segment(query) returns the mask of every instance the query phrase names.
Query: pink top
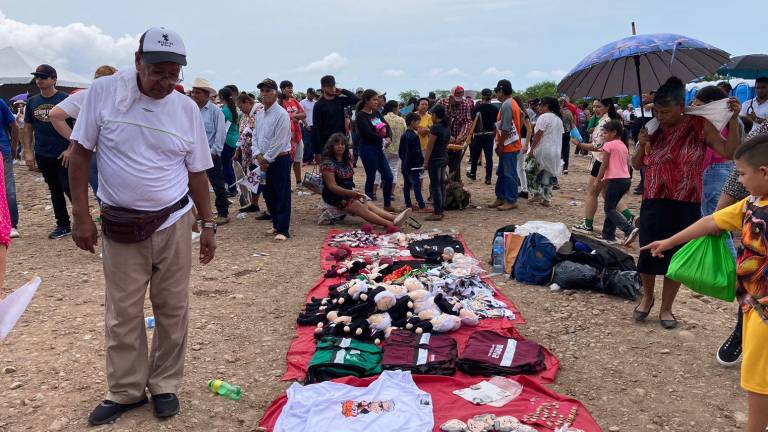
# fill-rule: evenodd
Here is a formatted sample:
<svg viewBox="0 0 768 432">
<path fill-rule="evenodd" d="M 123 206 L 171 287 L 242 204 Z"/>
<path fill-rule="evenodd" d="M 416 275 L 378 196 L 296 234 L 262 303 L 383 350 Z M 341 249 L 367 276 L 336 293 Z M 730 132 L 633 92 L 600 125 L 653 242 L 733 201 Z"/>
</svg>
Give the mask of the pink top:
<svg viewBox="0 0 768 432">
<path fill-rule="evenodd" d="M 708 168 L 710 165 L 722 163 L 729 162 L 730 160 L 721 156 L 709 147 L 707 148 L 704 160 L 704 169 Z M 727 125 L 721 132 L 722 136 L 727 139 L 729 132 L 729 128 Z"/>
<path fill-rule="evenodd" d="M 11 224 L 9 212 L 5 193 L 0 193 L 0 244 L 8 248 L 10 245 L 10 238 Z M 3 166 L 3 158 L 0 153 L 0 192 L 5 190 Z"/>
<path fill-rule="evenodd" d="M 622 141 L 617 139 L 608 142 L 603 145 L 604 161 L 608 161 L 608 166 L 606 169 L 603 180 L 616 179 L 626 179 L 630 178 L 628 161 L 629 155 L 627 146 Z"/>
</svg>

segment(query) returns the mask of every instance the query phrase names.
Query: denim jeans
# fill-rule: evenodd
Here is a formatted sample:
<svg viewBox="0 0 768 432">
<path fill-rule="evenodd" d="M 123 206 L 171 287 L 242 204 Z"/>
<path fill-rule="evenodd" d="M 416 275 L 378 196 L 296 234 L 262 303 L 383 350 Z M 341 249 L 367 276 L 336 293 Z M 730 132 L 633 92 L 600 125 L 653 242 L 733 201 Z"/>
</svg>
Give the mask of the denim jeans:
<svg viewBox="0 0 768 432">
<path fill-rule="evenodd" d="M 373 197 L 373 189 L 376 177 L 378 171 L 381 175 L 383 199 L 385 208 L 391 206 L 391 197 L 393 181 L 393 176 L 388 162 L 382 148 L 379 146 L 365 144 L 361 144 L 358 151 L 366 174 L 365 187 L 366 196 Z"/>
<path fill-rule="evenodd" d="M 307 128 L 303 125 L 301 126 L 302 132 L 302 137 L 304 144 L 304 152 L 302 158 L 303 163 L 309 163 L 313 161 L 313 132 L 311 128 Z"/>
<path fill-rule="evenodd" d="M 221 162 L 221 156 L 212 156 L 213 163 L 213 167 L 207 170 L 207 175 L 215 195 L 215 205 L 218 216 L 227 217 L 229 204 L 226 185 L 224 180 Z"/>
<path fill-rule="evenodd" d="M 10 216 L 11 225 L 14 229 L 17 227 L 19 220 L 18 208 L 16 195 L 15 176 L 13 170 L 13 158 L 9 155 L 8 157 L 4 156 L 4 172 L 5 194 Z"/>
<path fill-rule="evenodd" d="M 237 188 L 235 175 L 232 160 L 235 154 L 236 148 L 225 144 L 221 153 L 221 161 L 223 176 L 223 178 L 226 184 L 228 192 L 236 192 Z"/>
<path fill-rule="evenodd" d="M 706 168 L 703 174 L 702 183 L 702 193 L 701 210 L 702 216 L 707 216 L 712 214 L 715 210 L 720 197 L 722 188 L 725 182 L 733 170 L 734 163 L 731 161 L 720 163 L 715 163 Z M 735 258 L 736 252 L 732 239 L 728 238 L 728 247 Z"/>
<path fill-rule="evenodd" d="M 43 175 L 44 179 L 48 186 L 57 226 L 58 227 L 70 227 L 71 225 L 65 196 L 71 200 L 68 176 L 68 170 L 61 165 L 61 161 L 56 157 L 49 157 L 38 154 L 35 156 L 38 167 Z"/>
<path fill-rule="evenodd" d="M 628 192 L 631 185 L 631 180 L 627 178 L 625 179 L 608 179 L 605 186 L 604 209 L 606 217 L 603 227 L 602 234 L 602 238 L 606 240 L 615 240 L 615 232 L 618 227 L 627 237 L 632 231 L 632 227 L 627 220 L 617 209 L 617 207 L 623 196 Z"/>
<path fill-rule="evenodd" d="M 292 163 L 290 155 L 283 155 L 276 158 L 268 167 L 266 173 L 266 185 L 263 186 L 263 194 L 269 213 L 272 217 L 272 222 L 275 232 L 289 237 L 289 233 L 291 214 L 291 183 Z"/>
<path fill-rule="evenodd" d="M 425 205 L 421 190 L 422 186 L 421 176 L 422 170 L 409 170 L 411 171 L 403 174 L 403 187 L 404 203 L 407 209 L 412 206 L 412 202 L 410 196 L 411 189 L 413 189 L 414 195 L 419 208 L 425 208 Z"/>
<path fill-rule="evenodd" d="M 518 187 L 517 164 L 517 159 L 520 152 L 511 152 L 509 153 L 501 153 L 497 169 L 497 179 L 495 189 L 496 197 L 509 203 L 516 203 L 518 196 Z"/>
<path fill-rule="evenodd" d="M 89 179 L 89 183 L 95 196 L 97 196 L 98 187 L 98 168 L 97 159 L 94 154 L 91 159 L 90 166 Z M 97 200 L 100 204 L 100 200 L 96 197 Z"/>
<path fill-rule="evenodd" d="M 430 191 L 433 201 L 434 214 L 441 215 L 444 213 L 444 208 L 446 193 L 446 175 L 447 160 L 443 160 L 441 161 L 430 161 L 428 165 L 428 171 L 430 182 Z"/>
</svg>

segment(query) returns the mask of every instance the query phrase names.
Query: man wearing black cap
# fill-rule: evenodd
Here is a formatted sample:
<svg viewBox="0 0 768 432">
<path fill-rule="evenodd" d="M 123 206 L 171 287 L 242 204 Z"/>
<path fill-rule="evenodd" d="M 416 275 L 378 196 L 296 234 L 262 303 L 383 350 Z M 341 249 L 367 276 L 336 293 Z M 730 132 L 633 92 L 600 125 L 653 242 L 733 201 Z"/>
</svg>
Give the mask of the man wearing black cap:
<svg viewBox="0 0 768 432">
<path fill-rule="evenodd" d="M 67 168 L 60 162 L 61 155 L 67 148 L 69 144 L 68 138 L 61 135 L 57 132 L 50 121 L 48 114 L 58 103 L 67 98 L 67 94 L 56 89 L 57 71 L 51 66 L 43 63 L 32 73 L 36 85 L 41 93 L 29 98 L 25 115 L 25 124 L 32 127 L 24 127 L 24 155 L 27 166 L 32 167 L 36 162 L 47 184 L 49 189 L 57 227 L 48 236 L 52 239 L 58 239 L 71 234 L 71 225 L 65 195 L 71 199 L 69 186 Z M 32 149 L 34 131 L 34 152 Z"/>
<path fill-rule="evenodd" d="M 88 420 L 93 425 L 111 423 L 125 412 L 145 404 L 147 389 L 152 396 L 154 415 L 160 419 L 176 415 L 180 409 L 178 394 L 183 376 L 188 328 L 189 287 L 192 258 L 191 230 L 196 221 L 192 210 L 193 202 L 202 221 L 199 262 L 206 265 L 214 258 L 216 225 L 211 210 L 206 170 L 213 166 L 209 145 L 199 108 L 191 99 L 176 91 L 175 87 L 181 80 L 181 67 L 187 64 L 185 45 L 178 34 L 165 28 L 152 28 L 143 34 L 135 58 L 135 68 L 127 68 L 115 75 L 96 80 L 90 88 L 72 135 L 75 144 L 70 162 L 74 224 L 73 239 L 78 247 L 93 253 L 97 242 L 97 230 L 88 207 L 89 160 L 96 155 L 99 169 L 98 195 L 102 203 L 102 247 L 105 287 L 105 320 L 107 396 L 91 413 Z M 156 324 L 150 349 L 144 322 L 144 304 L 148 286 Z"/>
<path fill-rule="evenodd" d="M 498 109 L 495 105 L 491 103 L 492 91 L 488 88 L 481 90 L 481 101 L 476 104 L 473 114 L 473 118 L 479 113 L 480 119 L 473 135 L 472 142 L 470 149 L 470 170 L 467 175 L 470 179 L 475 180 L 477 167 L 481 153 L 485 154 L 485 184 L 490 185 L 492 176 L 492 159 L 496 127 L 495 125 L 498 114 Z"/>
<path fill-rule="evenodd" d="M 291 213 L 291 187 L 290 178 L 292 162 L 291 157 L 291 123 L 287 111 L 277 103 L 278 87 L 274 80 L 266 78 L 257 86 L 261 94 L 261 99 L 264 109 L 257 112 L 253 137 L 253 148 L 254 158 L 257 162 L 262 172 L 266 173 L 266 182 L 263 191 L 269 214 L 272 216 L 272 227 L 267 231 L 267 235 L 274 235 L 274 241 L 279 242 L 287 240 L 290 236 L 289 232 Z"/>
<path fill-rule="evenodd" d="M 496 97 L 502 102 L 498 116 L 499 125 L 496 140 L 496 151 L 499 157 L 497 172 L 497 180 L 495 188 L 496 200 L 489 207 L 504 211 L 517 208 L 518 190 L 517 162 L 522 146 L 520 132 L 522 125 L 522 113 L 521 108 L 512 97 L 513 91 L 510 81 L 503 79 L 498 81 L 496 88 Z"/>
<path fill-rule="evenodd" d="M 313 143 L 315 157 L 315 161 L 319 163 L 328 138 L 334 133 L 341 133 L 346 134 L 345 114 L 344 109 L 358 102 L 358 98 L 350 91 L 337 88 L 335 78 L 331 75 L 326 75 L 321 78 L 321 86 L 322 96 L 315 105 L 313 115 L 314 134 Z"/>
</svg>

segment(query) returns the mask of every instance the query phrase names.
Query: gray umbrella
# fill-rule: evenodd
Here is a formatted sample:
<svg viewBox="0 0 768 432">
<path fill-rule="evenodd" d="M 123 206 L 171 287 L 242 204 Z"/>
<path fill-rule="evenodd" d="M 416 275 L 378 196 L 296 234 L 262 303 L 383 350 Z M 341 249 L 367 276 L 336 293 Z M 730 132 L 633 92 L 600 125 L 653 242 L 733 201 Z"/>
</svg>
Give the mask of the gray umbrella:
<svg viewBox="0 0 768 432">
<path fill-rule="evenodd" d="M 762 76 L 768 76 L 768 55 L 764 54 L 752 54 L 733 57 L 729 63 L 721 68 L 718 72 L 723 75 L 748 79 L 755 79 Z"/>
</svg>

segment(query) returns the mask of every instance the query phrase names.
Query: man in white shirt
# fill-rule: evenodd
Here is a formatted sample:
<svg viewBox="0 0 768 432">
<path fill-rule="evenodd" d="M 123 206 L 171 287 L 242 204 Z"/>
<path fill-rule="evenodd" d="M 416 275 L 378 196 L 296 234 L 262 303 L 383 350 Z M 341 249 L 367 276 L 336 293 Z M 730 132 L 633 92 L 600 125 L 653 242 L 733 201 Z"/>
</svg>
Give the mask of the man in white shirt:
<svg viewBox="0 0 768 432">
<path fill-rule="evenodd" d="M 49 113 L 49 120 L 58 133 L 65 137 L 71 137 L 72 130 L 70 126 L 67 122 L 68 118 L 77 119 L 83 104 L 87 96 L 87 88 L 74 93 L 56 105 Z M 98 187 L 98 172 L 96 158 L 91 161 L 89 183 L 93 191 L 94 195 L 97 195 Z M 106 76 L 110 76 L 117 73 L 117 69 L 111 66 L 106 65 L 102 65 L 94 72 L 94 80 Z M 62 167 L 68 168 L 70 156 L 74 147 L 74 142 L 70 139 L 70 146 L 60 156 Z"/>
<path fill-rule="evenodd" d="M 193 202 L 203 222 L 200 240 L 200 262 L 205 265 L 213 259 L 216 247 L 215 236 L 216 225 L 211 212 L 206 171 L 213 165 L 199 109 L 189 98 L 174 90 L 186 59 L 184 43 L 176 32 L 162 28 L 151 28 L 142 35 L 135 57 L 135 67 L 95 81 L 89 91 L 72 134 L 75 145 L 70 160 L 70 176 L 74 222 L 73 239 L 79 248 L 93 253 L 97 242 L 97 230 L 89 212 L 87 195 L 89 164 L 94 153 L 98 161 L 100 176 L 99 197 L 102 203 L 102 248 L 105 285 L 105 318 L 107 397 L 90 413 L 89 422 L 94 425 L 112 422 L 123 413 L 147 403 L 146 390 L 152 395 L 155 416 L 162 419 L 179 413 L 178 391 L 182 380 L 188 328 L 189 283 L 192 257 L 191 230 L 196 221 L 192 211 Z M 144 321 L 144 301 L 148 284 L 156 324 L 149 354 Z"/>
<path fill-rule="evenodd" d="M 262 171 L 266 173 L 266 184 L 263 189 L 264 199 L 272 219 L 273 227 L 267 231 L 267 235 L 275 235 L 274 241 L 285 241 L 290 236 L 289 231 L 291 212 L 291 189 L 290 178 L 292 163 L 290 154 L 291 146 L 291 127 L 289 115 L 285 109 L 277 103 L 277 96 L 278 86 L 274 80 L 266 78 L 257 87 L 260 91 L 262 102 L 264 109 L 256 114 L 256 125 L 253 138 L 254 157 Z"/>
<path fill-rule="evenodd" d="M 312 162 L 314 158 L 313 155 L 313 145 L 312 140 L 313 136 L 313 112 L 317 96 L 313 88 L 308 88 L 306 92 L 306 97 L 300 101 L 300 106 L 305 110 L 306 117 L 302 122 L 302 134 L 304 145 L 304 153 L 301 157 L 304 164 Z"/>
<path fill-rule="evenodd" d="M 742 104 L 742 109 L 740 115 L 747 116 L 754 122 L 758 124 L 761 124 L 768 120 L 768 77 L 759 77 L 755 82 L 755 87 L 756 97 L 746 101 Z"/>
</svg>

